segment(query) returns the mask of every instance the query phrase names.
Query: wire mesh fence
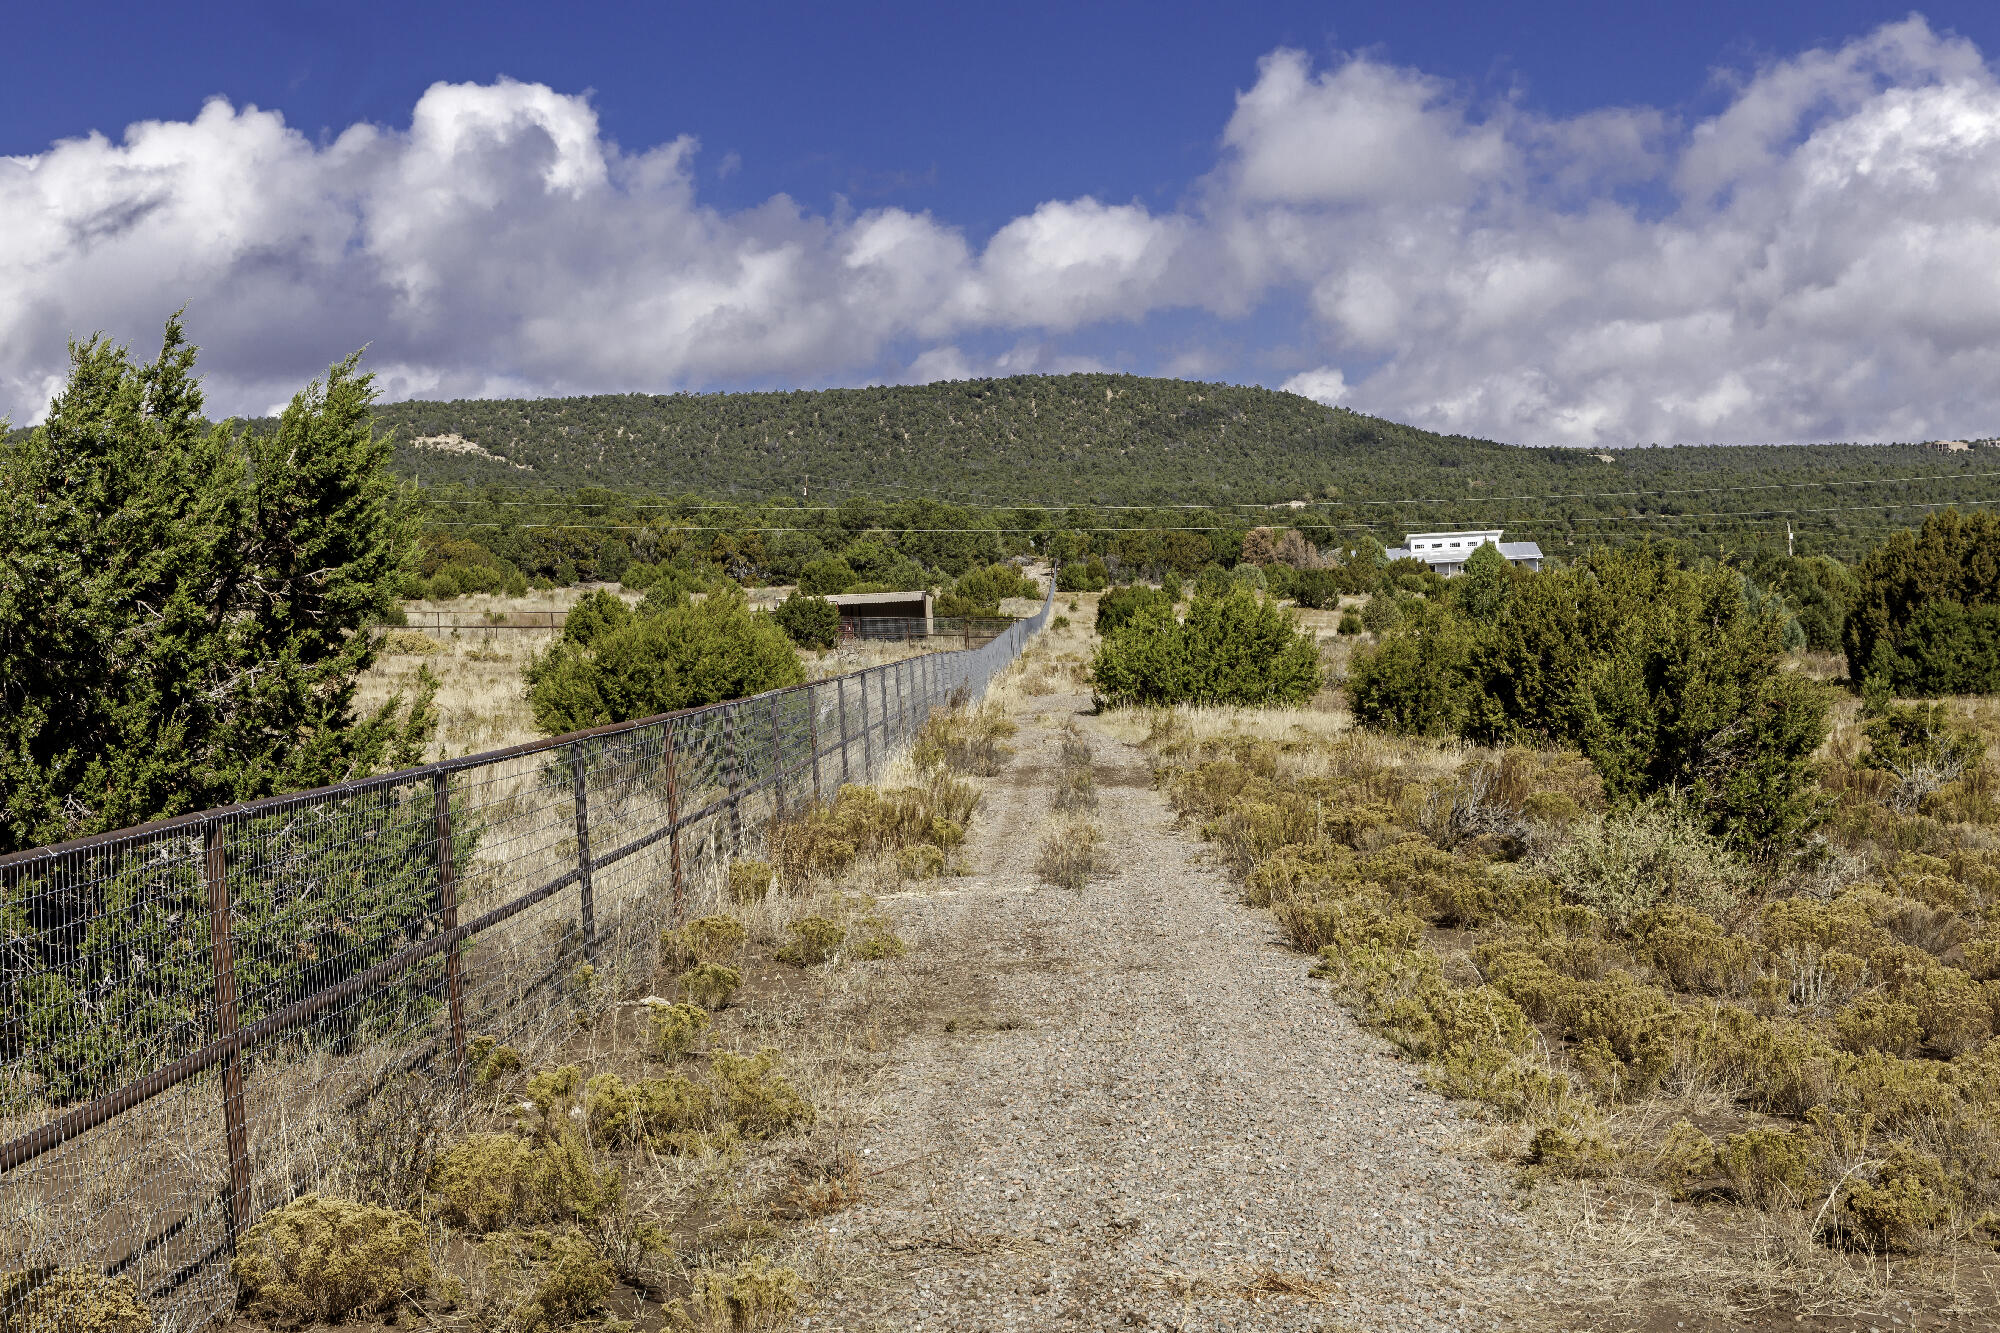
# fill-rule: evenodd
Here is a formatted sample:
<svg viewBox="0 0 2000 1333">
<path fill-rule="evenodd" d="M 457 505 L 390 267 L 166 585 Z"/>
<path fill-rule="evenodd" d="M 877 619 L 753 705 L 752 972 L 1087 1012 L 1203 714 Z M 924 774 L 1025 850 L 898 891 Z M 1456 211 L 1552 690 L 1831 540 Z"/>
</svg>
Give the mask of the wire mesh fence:
<svg viewBox="0 0 2000 1333">
<path fill-rule="evenodd" d="M 243 1229 L 394 1137 L 380 1132 L 398 1097 L 420 1096 L 449 1123 L 476 1053 L 497 1041 L 527 1052 L 559 1038 L 590 988 L 615 989 L 655 967 L 660 930 L 717 902 L 732 859 L 758 853 L 771 822 L 881 774 L 933 710 L 977 699 L 1048 618 L 1049 604 L 978 648 L 929 654 L 754 697 L 189 816 L 0 858 L 0 1329 L 14 1326 L 34 1284 L 56 1269 L 81 1266 L 134 1281 L 166 1333 L 201 1326 L 234 1302 L 226 1264 Z"/>
</svg>

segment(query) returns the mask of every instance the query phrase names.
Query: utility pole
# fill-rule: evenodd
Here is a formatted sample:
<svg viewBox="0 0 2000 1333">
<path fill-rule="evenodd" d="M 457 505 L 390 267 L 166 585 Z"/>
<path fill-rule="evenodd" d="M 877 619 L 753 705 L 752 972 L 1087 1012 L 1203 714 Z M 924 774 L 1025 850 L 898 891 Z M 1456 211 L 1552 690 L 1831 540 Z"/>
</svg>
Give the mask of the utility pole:
<svg viewBox="0 0 2000 1333">
<path fill-rule="evenodd" d="M 1787 554 L 1790 559 L 1793 555 L 1793 546 L 1794 534 L 1788 518 L 1787 521 Z"/>
</svg>

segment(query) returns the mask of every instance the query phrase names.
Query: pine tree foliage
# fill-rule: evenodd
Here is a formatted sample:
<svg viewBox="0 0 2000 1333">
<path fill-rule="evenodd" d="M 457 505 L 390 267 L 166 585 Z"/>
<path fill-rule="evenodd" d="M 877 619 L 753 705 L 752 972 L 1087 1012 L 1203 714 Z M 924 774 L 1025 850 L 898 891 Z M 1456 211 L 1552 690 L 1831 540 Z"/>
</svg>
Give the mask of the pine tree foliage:
<svg viewBox="0 0 2000 1333">
<path fill-rule="evenodd" d="M 400 698 L 367 716 L 355 715 L 354 678 L 372 659 L 367 627 L 392 612 L 413 553 L 413 528 L 387 467 L 392 445 L 371 428 L 372 380 L 351 356 L 296 396 L 272 429 L 258 434 L 205 422 L 193 348 L 177 316 L 168 322 L 159 357 L 144 365 L 101 335 L 72 346 L 72 371 L 43 425 L 0 444 L 0 849 L 26 847 L 293 788 L 316 786 L 418 758 L 432 722 L 428 685 L 406 710 Z"/>
</svg>

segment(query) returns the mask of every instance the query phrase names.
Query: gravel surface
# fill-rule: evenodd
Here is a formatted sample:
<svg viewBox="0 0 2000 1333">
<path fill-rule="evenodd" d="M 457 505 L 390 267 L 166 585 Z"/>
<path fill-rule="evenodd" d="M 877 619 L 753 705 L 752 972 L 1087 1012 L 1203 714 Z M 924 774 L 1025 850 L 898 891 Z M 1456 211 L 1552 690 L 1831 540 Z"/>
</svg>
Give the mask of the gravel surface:
<svg viewBox="0 0 2000 1333">
<path fill-rule="evenodd" d="M 1512 1209 L 1509 1174 L 1467 1151 L 1468 1125 L 1378 1039 L 1361 1032 L 1261 913 L 1240 905 L 1234 887 L 1174 822 L 1140 751 L 1091 732 L 1109 870 L 1078 894 L 1040 885 L 1031 870 L 1045 819 L 1057 732 L 1024 714 L 1014 762 L 991 781 L 970 849 L 977 874 L 887 902 L 912 950 L 919 1018 L 885 1074 L 883 1117 L 860 1146 L 871 1177 L 863 1204 L 820 1220 L 839 1285 L 820 1292 L 809 1328 L 942 1330 L 1145 1327 L 1169 1329 L 1463 1329 L 1507 1326 L 1506 1311 L 1533 1302 L 1518 1266 L 1540 1244 Z M 1085 701 L 1060 695 L 1029 701 L 1050 722 L 1079 712 Z"/>
</svg>

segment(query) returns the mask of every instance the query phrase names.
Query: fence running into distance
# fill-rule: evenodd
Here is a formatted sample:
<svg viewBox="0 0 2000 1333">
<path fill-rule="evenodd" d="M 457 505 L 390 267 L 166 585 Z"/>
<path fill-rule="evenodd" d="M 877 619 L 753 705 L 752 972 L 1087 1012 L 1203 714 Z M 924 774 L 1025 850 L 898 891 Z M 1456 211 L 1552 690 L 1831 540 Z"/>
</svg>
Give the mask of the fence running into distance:
<svg viewBox="0 0 2000 1333">
<path fill-rule="evenodd" d="M 166 1333 L 197 1327 L 231 1306 L 227 1261 L 242 1230 L 265 1212 L 331 1182 L 394 1171 L 395 1120 L 417 1100 L 455 1106 L 467 1078 L 467 1044 L 491 1037 L 528 1055 L 562 1038 L 581 1003 L 651 974 L 661 929 L 718 900 L 731 858 L 756 853 L 771 822 L 878 775 L 934 709 L 977 699 L 1048 618 L 1050 603 L 981 647 L 922 656 L 732 702 L 602 728 L 309 792 L 280 796 L 0 858 L 0 1328 L 11 1327 L 32 1286 L 57 1268 L 78 1265 L 133 1279 Z"/>
</svg>

